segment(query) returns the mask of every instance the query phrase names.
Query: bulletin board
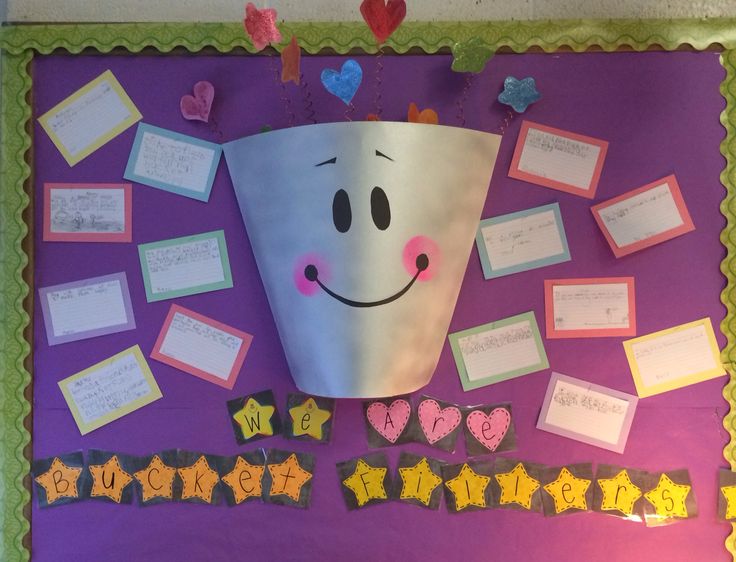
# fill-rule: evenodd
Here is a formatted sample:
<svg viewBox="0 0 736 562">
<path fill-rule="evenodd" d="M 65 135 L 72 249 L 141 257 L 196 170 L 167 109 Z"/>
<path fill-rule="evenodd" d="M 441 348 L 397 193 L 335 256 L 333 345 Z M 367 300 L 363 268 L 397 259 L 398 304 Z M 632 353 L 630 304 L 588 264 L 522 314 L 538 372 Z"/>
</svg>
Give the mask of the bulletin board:
<svg viewBox="0 0 736 562">
<path fill-rule="evenodd" d="M 285 41 L 297 34 L 303 51 L 301 86 L 281 85 L 276 53 L 256 53 L 239 24 L 181 24 L 18 26 L 2 28 L 2 143 L 0 147 L 0 208 L 2 344 L 0 486 L 1 558 L 5 560 L 226 560 L 239 551 L 255 559 L 331 559 L 348 554 L 356 559 L 562 559 L 633 558 L 654 552 L 668 560 L 726 560 L 735 554 L 731 526 L 717 517 L 719 468 L 736 468 L 732 442 L 733 282 L 733 100 L 736 39 L 733 20 L 403 24 L 377 55 L 374 39 L 362 24 L 280 24 Z M 352 511 L 346 507 L 335 464 L 382 450 L 393 474 L 402 450 L 458 465 L 468 458 L 461 438 L 454 453 L 411 443 L 377 449 L 369 448 L 361 400 L 337 400 L 330 443 L 318 444 L 273 437 L 250 445 L 237 445 L 228 417 L 227 400 L 270 389 L 283 417 L 293 384 L 224 161 L 220 161 L 208 203 L 134 183 L 132 243 L 115 244 L 43 241 L 43 183 L 121 183 L 136 130 L 134 126 L 71 168 L 37 122 L 40 115 L 107 69 L 112 71 L 148 123 L 215 143 L 316 122 L 360 121 L 379 106 L 382 120 L 405 121 L 409 103 L 436 110 L 441 124 L 504 134 L 482 219 L 557 202 L 563 214 L 572 261 L 485 281 L 477 248 L 473 248 L 449 332 L 456 332 L 532 310 L 544 334 L 544 279 L 635 276 L 638 336 L 704 317 L 711 317 L 728 376 L 640 400 L 625 453 L 618 454 L 535 429 L 551 370 L 636 395 L 620 338 L 544 340 L 551 369 L 464 392 L 447 342 L 431 383 L 419 392 L 458 405 L 512 403 L 517 448 L 493 455 L 552 466 L 590 462 L 653 471 L 690 470 L 698 516 L 657 529 L 592 512 L 553 517 L 500 509 L 462 513 L 428 510 L 396 501 Z M 81 436 L 57 386 L 58 381 L 137 343 L 148 358 L 172 302 L 146 302 L 137 245 L 215 230 L 225 231 L 234 287 L 173 300 L 254 336 L 235 386 L 230 391 L 149 359 L 164 398 L 88 434 Z M 88 501 L 43 510 L 31 492 L 30 460 L 97 448 L 141 457 L 173 448 L 225 456 L 255 450 L 260 446 L 315 455 L 310 508 L 252 503 L 233 507 L 174 503 L 143 507 Z M 517 138 L 524 119 L 608 140 L 609 150 L 595 201 L 507 177 Z M 694 232 L 625 258 L 615 259 L 591 215 L 590 205 L 675 173 L 695 225 Z M 45 338 L 38 288 L 125 270 L 137 325 L 135 330 L 51 347 Z M 318 77 L 323 68 L 339 68 L 349 55 L 363 66 L 364 80 L 349 109 L 323 91 Z M 511 115 L 495 100 L 508 76 L 534 77 L 543 98 L 521 115 Z M 473 79 L 451 70 L 450 46 L 475 36 L 497 53 Z M 216 86 L 211 125 L 181 119 L 179 100 L 200 79 Z"/>
</svg>

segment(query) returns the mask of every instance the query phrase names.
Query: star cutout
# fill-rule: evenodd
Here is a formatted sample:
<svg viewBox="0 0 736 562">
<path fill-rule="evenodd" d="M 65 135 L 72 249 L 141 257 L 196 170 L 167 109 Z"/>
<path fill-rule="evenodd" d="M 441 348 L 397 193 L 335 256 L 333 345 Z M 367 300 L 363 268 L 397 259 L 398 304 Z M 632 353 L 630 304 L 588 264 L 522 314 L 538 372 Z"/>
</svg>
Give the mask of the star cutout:
<svg viewBox="0 0 736 562">
<path fill-rule="evenodd" d="M 324 423 L 331 418 L 331 411 L 320 409 L 313 398 L 309 397 L 302 405 L 290 408 L 289 412 L 292 418 L 293 436 L 307 435 L 317 440 L 322 440 L 323 436 L 322 428 Z"/>
<path fill-rule="evenodd" d="M 519 80 L 512 76 L 508 76 L 504 82 L 504 90 L 498 95 L 498 101 L 503 104 L 511 106 L 516 112 L 522 113 L 526 110 L 528 106 L 538 101 L 543 96 L 537 91 L 534 78 L 530 77 Z"/>
<path fill-rule="evenodd" d="M 196 497 L 208 503 L 212 502 L 212 494 L 215 487 L 219 480 L 219 476 L 217 472 L 210 467 L 204 455 L 201 455 L 194 464 L 188 467 L 178 469 L 177 471 L 183 483 L 181 499 L 184 500 Z"/>
<path fill-rule="evenodd" d="M 298 502 L 302 487 L 312 478 L 312 474 L 301 467 L 295 453 L 292 453 L 284 462 L 276 464 L 269 464 L 268 468 L 272 481 L 271 488 L 269 492 L 269 496 L 280 495 L 286 495 L 295 502 Z"/>
<path fill-rule="evenodd" d="M 130 474 L 124 471 L 120 465 L 117 455 L 113 455 L 108 461 L 100 465 L 90 465 L 89 468 L 93 480 L 91 492 L 91 496 L 96 497 L 106 497 L 117 503 L 120 503 L 124 489 L 133 479 Z"/>
<path fill-rule="evenodd" d="M 273 436 L 273 428 L 270 420 L 275 411 L 275 407 L 270 405 L 262 405 L 250 396 L 246 402 L 243 408 L 233 415 L 234 420 L 239 424 L 242 433 L 245 439 L 250 439 L 258 434 L 266 436 Z"/>
<path fill-rule="evenodd" d="M 358 459 L 355 470 L 352 475 L 341 482 L 354 493 L 359 507 L 365 505 L 370 499 L 387 499 L 387 494 L 384 485 L 384 480 L 388 469 L 381 467 L 373 467 L 365 462 L 363 459 Z"/>
<path fill-rule="evenodd" d="M 688 514 L 685 500 L 692 486 L 678 484 L 674 483 L 664 472 L 660 477 L 658 484 L 655 488 L 644 494 L 647 500 L 654 506 L 656 515 L 662 517 L 671 517 L 673 516 L 687 518 Z"/>
<path fill-rule="evenodd" d="M 522 463 L 518 463 L 510 472 L 494 474 L 501 489 L 500 504 L 506 504 L 515 503 L 523 507 L 528 510 L 531 509 L 531 504 L 533 495 L 540 486 L 540 482 L 528 475 Z"/>
<path fill-rule="evenodd" d="M 601 506 L 601 510 L 617 510 L 628 516 L 632 515 L 635 502 L 641 497 L 642 493 L 640 488 L 632 483 L 626 470 L 622 469 L 615 477 L 607 479 L 598 479 L 598 483 L 602 491 L 603 495 Z"/>
<path fill-rule="evenodd" d="M 79 494 L 77 487 L 77 482 L 82 472 L 82 468 L 70 467 L 65 464 L 57 457 L 55 457 L 49 469 L 44 473 L 35 478 L 36 483 L 43 487 L 46 493 L 47 503 L 52 504 L 60 498 L 66 497 L 77 498 Z"/>
<path fill-rule="evenodd" d="M 473 37 L 467 41 L 455 43 L 452 47 L 453 61 L 451 65 L 451 69 L 456 72 L 467 72 L 478 73 L 482 72 L 487 62 L 493 57 L 494 53 L 479 37 Z"/>
<path fill-rule="evenodd" d="M 442 479 L 433 472 L 426 458 L 422 458 L 414 467 L 399 468 L 399 472 L 403 482 L 400 497 L 402 499 L 417 499 L 428 507 L 434 489 L 442 483 Z"/>
<path fill-rule="evenodd" d="M 142 500 L 145 502 L 157 497 L 171 499 L 173 498 L 173 491 L 172 486 L 174 477 L 176 473 L 176 469 L 163 463 L 161 459 L 158 455 L 154 455 L 148 466 L 144 469 L 134 473 L 135 477 L 141 485 L 142 495 Z"/>
<path fill-rule="evenodd" d="M 543 487 L 547 492 L 553 498 L 555 506 L 555 513 L 559 514 L 564 511 L 571 508 L 576 508 L 582 510 L 587 510 L 587 504 L 585 494 L 590 485 L 590 480 L 576 477 L 564 466 L 556 479 Z"/>
<path fill-rule="evenodd" d="M 259 465 L 253 465 L 245 461 L 242 457 L 238 457 L 233 470 L 222 477 L 222 481 L 226 483 L 232 490 L 236 504 L 240 504 L 249 497 L 260 497 L 262 492 L 262 478 L 264 471 L 264 467 Z"/>
<path fill-rule="evenodd" d="M 483 508 L 486 507 L 485 491 L 490 481 L 490 477 L 478 474 L 470 468 L 467 464 L 463 464 L 459 474 L 455 478 L 448 480 L 445 484 L 452 492 L 455 498 L 456 510 L 459 511 L 471 505 Z"/>
<path fill-rule="evenodd" d="M 246 16 L 244 20 L 244 26 L 247 33 L 257 50 L 259 51 L 271 43 L 277 43 L 281 41 L 281 35 L 276 25 L 277 13 L 275 9 L 257 9 L 253 3 L 249 2 L 246 6 Z"/>
</svg>

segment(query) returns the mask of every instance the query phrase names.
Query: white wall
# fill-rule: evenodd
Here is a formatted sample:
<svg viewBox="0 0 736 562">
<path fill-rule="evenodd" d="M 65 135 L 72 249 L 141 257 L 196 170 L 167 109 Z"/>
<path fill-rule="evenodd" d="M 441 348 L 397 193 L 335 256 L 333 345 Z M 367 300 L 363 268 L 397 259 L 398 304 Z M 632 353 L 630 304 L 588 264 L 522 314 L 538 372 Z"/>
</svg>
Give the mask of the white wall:
<svg viewBox="0 0 736 562">
<path fill-rule="evenodd" d="M 407 20 L 495 20 L 593 18 L 660 18 L 736 16 L 736 0 L 407 0 Z M 0 0 L 0 17 L 2 17 L 2 4 L 7 2 L 7 22 L 119 22 L 144 21 L 240 21 L 244 10 L 245 0 Z M 329 20 L 355 21 L 360 19 L 358 8 L 361 0 L 254 0 L 258 7 L 276 7 L 280 19 L 295 21 L 302 20 L 324 21 Z"/>
</svg>

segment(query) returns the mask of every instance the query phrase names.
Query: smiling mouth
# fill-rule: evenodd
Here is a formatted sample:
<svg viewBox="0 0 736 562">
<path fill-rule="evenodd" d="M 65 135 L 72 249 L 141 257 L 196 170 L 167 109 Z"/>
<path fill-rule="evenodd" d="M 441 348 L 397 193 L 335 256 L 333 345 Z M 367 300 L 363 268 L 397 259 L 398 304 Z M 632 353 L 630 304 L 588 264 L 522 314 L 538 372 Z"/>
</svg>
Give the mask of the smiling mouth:
<svg viewBox="0 0 736 562">
<path fill-rule="evenodd" d="M 319 272 L 316 266 L 312 264 L 307 265 L 304 270 L 304 275 L 306 279 L 312 282 L 316 282 L 322 290 L 335 299 L 349 306 L 361 308 L 375 307 L 393 302 L 408 292 L 418 278 L 420 274 L 429 267 L 429 259 L 427 255 L 423 253 L 417 256 L 415 262 L 417 271 L 407 285 L 398 292 L 391 296 L 381 300 L 368 302 L 351 300 L 334 292 L 324 285 L 319 279 Z"/>
</svg>

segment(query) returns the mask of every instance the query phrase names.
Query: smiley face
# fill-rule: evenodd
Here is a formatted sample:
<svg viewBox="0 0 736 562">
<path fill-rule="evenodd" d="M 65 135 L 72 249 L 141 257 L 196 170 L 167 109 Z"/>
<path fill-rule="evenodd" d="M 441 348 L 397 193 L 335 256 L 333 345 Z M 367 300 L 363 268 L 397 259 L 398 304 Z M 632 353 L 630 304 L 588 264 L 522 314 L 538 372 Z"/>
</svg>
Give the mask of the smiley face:
<svg viewBox="0 0 736 562">
<path fill-rule="evenodd" d="M 331 397 L 379 397 L 411 392 L 427 383 L 434 371 L 457 299 L 490 180 L 500 136 L 437 125 L 382 122 L 353 122 L 312 125 L 269 132 L 224 144 L 224 152 L 250 242 L 295 382 L 303 392 Z"/>
<path fill-rule="evenodd" d="M 440 253 L 437 244 L 428 237 L 419 235 L 411 238 L 403 247 L 402 256 L 404 265 L 410 277 L 404 286 L 392 294 L 376 300 L 357 300 L 340 294 L 330 289 L 320 277 L 320 271 L 330 270 L 323 260 L 310 253 L 299 258 L 295 264 L 294 281 L 297 288 L 303 295 L 310 296 L 316 294 L 315 286 L 342 304 L 357 308 L 366 308 L 389 304 L 406 294 L 417 280 L 428 281 L 432 276 L 438 262 Z M 364 195 L 367 205 L 356 205 L 360 209 L 369 208 L 370 220 L 377 231 L 386 231 L 391 226 L 391 204 L 385 190 L 379 186 L 373 186 L 370 190 L 370 196 Z M 337 188 L 331 201 L 331 219 L 337 233 L 347 235 L 353 225 L 355 200 L 351 203 L 350 195 L 344 188 Z M 338 165 L 338 157 L 335 156 L 315 164 L 316 168 L 331 165 Z M 394 163 L 394 159 L 375 148 L 374 156 Z M 364 194 L 358 191 L 358 197 Z"/>
</svg>

